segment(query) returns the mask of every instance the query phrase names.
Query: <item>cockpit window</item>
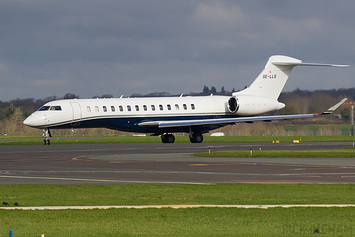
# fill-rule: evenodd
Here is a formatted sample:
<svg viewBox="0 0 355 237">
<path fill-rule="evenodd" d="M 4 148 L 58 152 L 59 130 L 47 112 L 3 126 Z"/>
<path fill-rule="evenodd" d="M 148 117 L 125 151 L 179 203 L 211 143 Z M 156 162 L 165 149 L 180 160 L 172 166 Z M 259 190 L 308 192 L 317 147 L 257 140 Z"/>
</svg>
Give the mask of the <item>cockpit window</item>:
<svg viewBox="0 0 355 237">
<path fill-rule="evenodd" d="M 49 106 L 43 106 L 39 109 L 37 110 L 39 111 L 46 111 L 51 107 Z"/>
<path fill-rule="evenodd" d="M 50 109 L 51 110 L 61 111 L 61 109 L 62 111 L 61 106 L 51 106 Z"/>
</svg>

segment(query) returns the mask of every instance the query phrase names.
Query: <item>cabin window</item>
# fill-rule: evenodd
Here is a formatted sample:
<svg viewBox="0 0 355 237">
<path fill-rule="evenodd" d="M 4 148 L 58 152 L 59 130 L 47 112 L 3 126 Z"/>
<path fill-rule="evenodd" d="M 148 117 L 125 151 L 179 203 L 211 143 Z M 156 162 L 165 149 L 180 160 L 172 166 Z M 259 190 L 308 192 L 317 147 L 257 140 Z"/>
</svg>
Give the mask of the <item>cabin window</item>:
<svg viewBox="0 0 355 237">
<path fill-rule="evenodd" d="M 184 104 L 183 105 L 184 110 L 187 110 L 187 106 L 188 105 Z"/>
<path fill-rule="evenodd" d="M 175 109 L 178 110 L 179 110 L 179 105 L 177 104 L 175 104 Z"/>
<path fill-rule="evenodd" d="M 107 112 L 107 107 L 105 106 L 103 106 L 103 111 L 106 112 Z"/>
<path fill-rule="evenodd" d="M 115 107 L 113 106 L 111 106 L 111 111 L 114 112 L 115 112 Z"/>
<path fill-rule="evenodd" d="M 130 111 L 131 111 L 131 106 L 129 105 L 127 105 L 127 110 Z"/>
<path fill-rule="evenodd" d="M 98 112 L 99 112 L 99 107 L 97 106 L 95 106 L 95 111 Z"/>
<path fill-rule="evenodd" d="M 195 110 L 195 105 L 193 104 L 191 104 L 191 109 L 194 110 Z"/>
<path fill-rule="evenodd" d="M 135 105 L 135 110 L 138 111 L 139 111 L 139 106 L 137 105 Z"/>
<path fill-rule="evenodd" d="M 45 111 L 49 110 L 50 106 L 43 106 L 39 109 L 37 110 L 39 111 Z"/>
<path fill-rule="evenodd" d="M 151 105 L 152 112 L 153 111 L 155 111 L 155 105 Z"/>
<path fill-rule="evenodd" d="M 167 106 L 168 110 L 171 110 L 171 105 L 169 103 Z"/>
<path fill-rule="evenodd" d="M 123 107 L 124 106 L 120 105 L 119 108 L 119 109 L 122 113 L 123 110 Z"/>
<path fill-rule="evenodd" d="M 89 106 L 87 106 L 87 112 L 91 112 L 91 107 Z"/>
<path fill-rule="evenodd" d="M 147 111 L 147 107 L 148 106 L 144 105 L 143 106 L 144 111 Z"/>
<path fill-rule="evenodd" d="M 163 105 L 159 105 L 159 109 L 162 110 L 163 110 Z"/>
</svg>

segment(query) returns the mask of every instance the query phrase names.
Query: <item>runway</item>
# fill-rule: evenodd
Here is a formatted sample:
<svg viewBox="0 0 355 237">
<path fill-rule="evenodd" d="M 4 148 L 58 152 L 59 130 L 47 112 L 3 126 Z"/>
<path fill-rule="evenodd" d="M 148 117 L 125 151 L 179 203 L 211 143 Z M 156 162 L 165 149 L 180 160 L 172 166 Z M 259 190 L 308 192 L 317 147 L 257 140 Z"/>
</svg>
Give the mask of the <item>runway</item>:
<svg viewBox="0 0 355 237">
<path fill-rule="evenodd" d="M 161 144 L 123 144 L 89 145 L 15 146 L 0 146 L 0 184 L 93 184 L 97 185 L 112 184 L 205 184 L 228 183 L 355 183 L 355 160 L 350 158 L 214 158 L 192 157 L 192 153 L 214 150 L 247 150 L 251 149 L 273 150 L 277 149 L 294 150 L 324 150 L 339 149 L 352 146 L 350 142 L 302 143 L 297 144 L 289 143 L 210 143 L 193 144 L 189 143 Z"/>
</svg>

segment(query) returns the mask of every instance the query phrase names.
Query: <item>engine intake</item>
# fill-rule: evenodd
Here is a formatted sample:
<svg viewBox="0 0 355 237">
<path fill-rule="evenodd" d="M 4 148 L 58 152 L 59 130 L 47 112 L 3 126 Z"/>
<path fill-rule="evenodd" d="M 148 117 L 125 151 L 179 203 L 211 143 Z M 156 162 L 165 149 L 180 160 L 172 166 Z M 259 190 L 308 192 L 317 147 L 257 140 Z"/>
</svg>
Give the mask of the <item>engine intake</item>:
<svg viewBox="0 0 355 237">
<path fill-rule="evenodd" d="M 236 113 L 238 111 L 239 107 L 238 99 L 237 98 L 233 96 L 234 97 L 231 97 L 228 101 L 228 108 L 229 112 L 234 113 Z"/>
</svg>

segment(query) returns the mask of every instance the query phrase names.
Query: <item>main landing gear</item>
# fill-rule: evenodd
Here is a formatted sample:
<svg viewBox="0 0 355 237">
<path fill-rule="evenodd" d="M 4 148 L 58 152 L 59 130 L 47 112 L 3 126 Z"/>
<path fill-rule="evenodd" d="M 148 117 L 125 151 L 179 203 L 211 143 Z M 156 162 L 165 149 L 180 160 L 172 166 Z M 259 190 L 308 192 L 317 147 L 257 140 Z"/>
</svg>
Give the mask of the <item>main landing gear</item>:
<svg viewBox="0 0 355 237">
<path fill-rule="evenodd" d="M 163 143 L 173 143 L 175 142 L 175 138 L 173 134 L 168 133 L 166 134 L 167 133 L 161 135 L 161 139 Z"/>
<path fill-rule="evenodd" d="M 203 140 L 203 135 L 200 133 L 194 133 L 191 135 L 189 135 L 190 139 L 190 142 L 193 143 L 201 143 Z"/>
<path fill-rule="evenodd" d="M 198 132 L 193 132 L 191 127 L 189 127 L 189 134 L 190 142 L 193 143 L 201 143 L 203 141 L 203 137 L 202 133 Z"/>
<path fill-rule="evenodd" d="M 191 144 L 192 143 L 201 143 L 203 140 L 203 135 L 200 133 L 191 133 L 189 136 Z M 169 133 L 166 133 L 161 135 L 161 139 L 163 143 L 173 143 L 175 142 L 175 138 L 173 134 Z"/>
<path fill-rule="evenodd" d="M 43 135 L 44 139 L 43 141 L 43 145 L 50 145 L 50 141 L 49 137 L 53 137 L 52 136 L 49 129 L 48 128 L 44 128 L 43 131 Z"/>
</svg>

